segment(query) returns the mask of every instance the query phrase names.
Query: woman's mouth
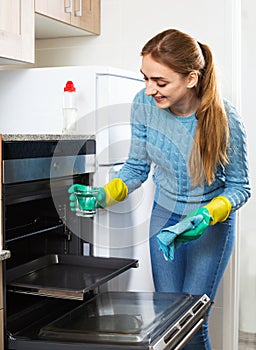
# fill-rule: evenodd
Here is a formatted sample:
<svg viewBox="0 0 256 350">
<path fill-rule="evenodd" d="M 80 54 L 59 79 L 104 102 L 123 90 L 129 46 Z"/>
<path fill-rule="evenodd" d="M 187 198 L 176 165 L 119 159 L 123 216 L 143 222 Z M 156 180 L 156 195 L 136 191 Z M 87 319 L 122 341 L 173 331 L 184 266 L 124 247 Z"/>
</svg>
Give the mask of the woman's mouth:
<svg viewBox="0 0 256 350">
<path fill-rule="evenodd" d="M 164 101 L 165 99 L 165 97 L 163 96 L 154 96 L 154 98 L 156 102 L 156 103 L 160 103 Z"/>
</svg>

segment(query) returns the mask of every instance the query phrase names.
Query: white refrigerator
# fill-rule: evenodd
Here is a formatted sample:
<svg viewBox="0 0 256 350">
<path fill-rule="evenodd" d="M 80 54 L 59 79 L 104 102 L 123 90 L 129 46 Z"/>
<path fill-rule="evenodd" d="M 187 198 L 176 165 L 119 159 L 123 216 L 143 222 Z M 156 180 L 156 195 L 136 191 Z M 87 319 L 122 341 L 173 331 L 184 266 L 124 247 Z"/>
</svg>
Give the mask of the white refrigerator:
<svg viewBox="0 0 256 350">
<path fill-rule="evenodd" d="M 61 135 L 63 124 L 62 102 L 64 87 L 67 81 L 72 80 L 76 88 L 78 126 L 76 131 L 80 134 L 96 138 L 96 171 L 94 177 L 94 186 L 102 186 L 118 172 L 128 155 L 130 140 L 130 111 L 131 103 L 135 95 L 144 85 L 140 75 L 135 73 L 109 67 L 89 66 L 79 66 L 75 67 L 35 68 L 0 71 L 0 78 L 2 89 L 0 96 L 0 129 L 2 134 L 17 134 L 54 135 Z M 139 267 L 123 274 L 109 283 L 108 289 L 122 290 L 149 291 L 153 290 L 148 243 L 149 227 L 149 221 L 154 193 L 154 186 L 150 175 L 148 180 L 137 190 L 128 196 L 123 202 L 105 209 L 99 209 L 94 219 L 93 243 L 95 256 L 105 256 L 135 258 L 139 260 Z"/>
<path fill-rule="evenodd" d="M 139 268 L 128 271 L 117 278 L 109 282 L 109 289 L 120 290 L 153 291 L 153 286 L 151 274 L 148 242 L 149 232 L 149 221 L 153 202 L 154 190 L 151 173 L 148 180 L 138 189 L 132 193 L 122 202 L 103 210 L 99 210 L 95 219 L 94 232 L 96 232 L 94 245 L 96 255 L 104 256 L 137 258 L 139 261 Z M 114 177 L 121 168 L 128 155 L 130 143 L 130 121 L 129 123 L 131 102 L 136 92 L 140 90 L 144 85 L 143 81 L 135 79 L 129 76 L 97 74 L 96 93 L 97 98 L 96 105 L 96 130 L 97 158 L 98 164 L 97 171 L 95 175 L 95 184 L 100 186 Z"/>
</svg>

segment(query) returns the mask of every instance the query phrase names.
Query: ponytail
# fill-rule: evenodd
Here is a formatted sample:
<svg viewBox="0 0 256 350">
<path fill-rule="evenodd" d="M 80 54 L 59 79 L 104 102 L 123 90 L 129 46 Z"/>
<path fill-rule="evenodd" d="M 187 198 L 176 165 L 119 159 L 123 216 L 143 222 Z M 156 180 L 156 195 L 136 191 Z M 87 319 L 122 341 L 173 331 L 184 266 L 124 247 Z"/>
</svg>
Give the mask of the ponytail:
<svg viewBox="0 0 256 350">
<path fill-rule="evenodd" d="M 205 59 L 205 66 L 199 77 L 199 83 L 196 89 L 197 94 L 200 100 L 201 101 L 196 114 L 198 120 L 198 124 L 195 136 L 194 145 L 192 149 L 189 161 L 189 169 L 193 185 L 203 184 L 204 178 L 207 184 L 210 184 L 214 181 L 217 165 L 224 166 L 228 163 L 227 152 L 227 146 L 229 134 L 228 121 L 223 102 L 220 95 L 217 84 L 217 79 L 211 51 L 207 45 L 199 44 Z"/>
</svg>

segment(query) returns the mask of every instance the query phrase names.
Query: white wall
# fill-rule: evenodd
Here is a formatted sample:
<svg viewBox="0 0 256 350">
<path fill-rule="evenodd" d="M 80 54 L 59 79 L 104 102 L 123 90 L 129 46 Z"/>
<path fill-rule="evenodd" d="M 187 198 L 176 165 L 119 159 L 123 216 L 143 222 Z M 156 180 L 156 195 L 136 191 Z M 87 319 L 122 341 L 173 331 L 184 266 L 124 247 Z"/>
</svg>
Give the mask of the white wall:
<svg viewBox="0 0 256 350">
<path fill-rule="evenodd" d="M 245 122 L 248 137 L 249 153 L 249 159 L 252 190 L 252 197 L 246 206 L 242 210 L 243 225 L 241 225 L 240 237 L 241 245 L 240 254 L 241 260 L 240 287 L 240 331 L 248 333 L 256 333 L 256 323 L 255 319 L 256 311 L 256 302 L 255 298 L 256 292 L 256 236 L 255 209 L 256 187 L 256 159 L 255 155 L 256 143 L 255 132 L 256 116 L 255 103 L 256 59 L 255 39 L 254 35 L 256 28 L 255 20 L 256 6 L 256 2 L 249 0 L 243 0 L 242 3 L 242 112 Z"/>
<path fill-rule="evenodd" d="M 211 46 L 215 54 L 220 71 L 224 94 L 237 105 L 239 105 L 239 75 L 237 69 L 239 58 L 237 51 L 239 44 L 239 27 L 234 20 L 239 11 L 239 0 L 196 0 L 192 1 L 184 0 L 102 0 L 102 12 L 101 35 L 97 37 L 92 37 L 43 40 L 38 40 L 36 44 L 36 65 L 40 67 L 49 66 L 92 65 L 106 65 L 136 71 L 140 70 L 140 51 L 145 42 L 160 31 L 169 28 L 176 28 L 188 32 L 198 40 Z M 211 330 L 213 346 L 215 350 L 235 350 L 236 346 L 232 341 L 235 328 L 229 323 L 229 318 L 234 318 L 231 310 L 223 308 L 223 301 L 227 292 L 222 284 L 211 317 Z M 234 289 L 233 279 L 229 276 L 227 285 Z M 231 305 L 234 299 L 231 298 Z"/>
<path fill-rule="evenodd" d="M 45 40 L 38 40 L 36 44 L 36 62 L 38 66 L 95 65 L 106 65 L 138 71 L 140 67 L 140 50 L 146 41 L 159 32 L 168 28 L 177 28 L 188 32 L 198 40 L 209 44 L 213 49 L 222 73 L 224 88 L 230 96 L 231 86 L 230 82 L 232 71 L 232 61 L 231 57 L 232 51 L 232 0 L 196 0 L 192 1 L 182 0 L 178 1 L 170 0 L 101 0 L 102 8 L 101 35 L 97 37 L 85 37 Z"/>
</svg>

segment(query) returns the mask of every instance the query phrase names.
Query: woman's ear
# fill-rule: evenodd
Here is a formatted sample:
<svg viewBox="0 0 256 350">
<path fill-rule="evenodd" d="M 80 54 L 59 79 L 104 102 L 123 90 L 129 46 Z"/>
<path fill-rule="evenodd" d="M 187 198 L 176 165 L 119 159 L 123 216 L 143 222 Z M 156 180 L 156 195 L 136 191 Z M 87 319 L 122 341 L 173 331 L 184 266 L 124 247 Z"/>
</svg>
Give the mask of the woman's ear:
<svg viewBox="0 0 256 350">
<path fill-rule="evenodd" d="M 198 73 L 195 71 L 193 71 L 189 73 L 187 80 L 187 88 L 192 88 L 196 86 L 198 82 Z"/>
</svg>

